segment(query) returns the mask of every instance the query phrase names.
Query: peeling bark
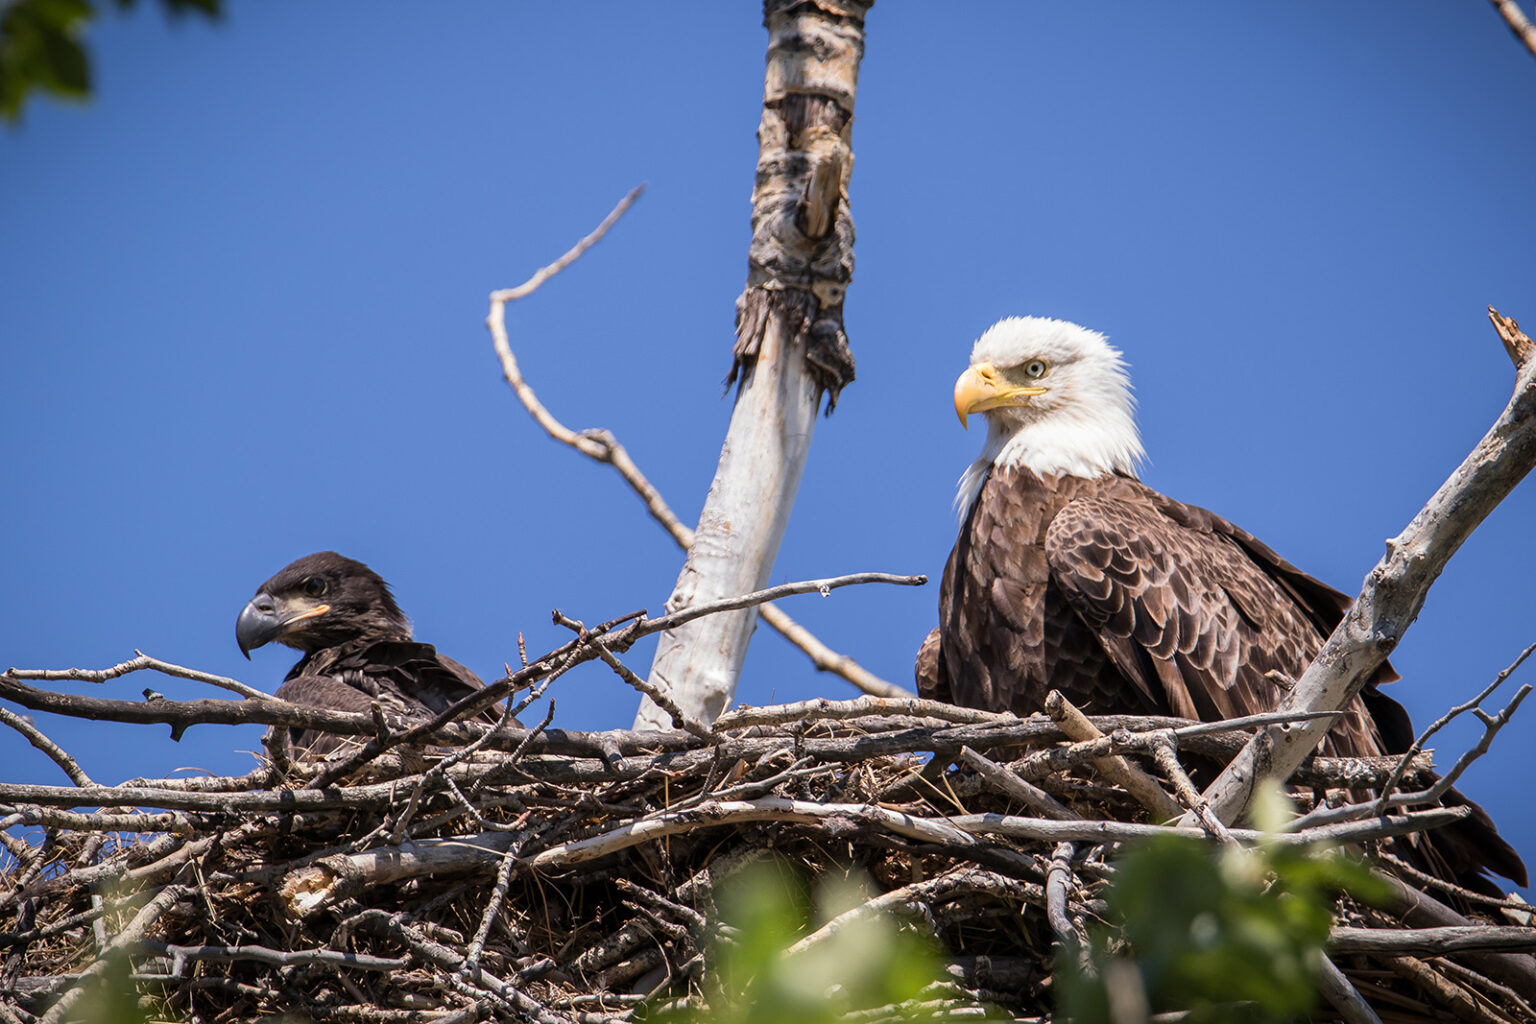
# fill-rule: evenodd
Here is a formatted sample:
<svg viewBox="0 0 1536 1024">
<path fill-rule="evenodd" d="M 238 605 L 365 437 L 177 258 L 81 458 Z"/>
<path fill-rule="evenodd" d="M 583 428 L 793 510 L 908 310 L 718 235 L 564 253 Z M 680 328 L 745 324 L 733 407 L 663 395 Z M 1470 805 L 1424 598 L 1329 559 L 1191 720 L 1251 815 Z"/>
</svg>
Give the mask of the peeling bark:
<svg viewBox="0 0 1536 1024">
<path fill-rule="evenodd" d="M 739 384 L 732 420 L 689 554 L 667 607 L 670 611 L 762 588 L 771 573 L 795 498 L 823 396 L 830 414 L 843 387 L 854 379 L 854 361 L 843 326 L 843 301 L 852 276 L 854 229 L 847 198 L 853 160 L 850 142 L 865 15 L 874 0 L 767 0 L 764 6 L 769 38 L 746 288 L 737 301 L 736 338 L 728 384 Z M 663 634 L 650 674 L 649 684 L 668 694 L 689 717 L 709 724 L 731 703 L 758 611 L 748 609 L 699 621 Z M 636 726 L 666 726 L 670 718 L 647 699 L 637 715 Z"/>
</svg>

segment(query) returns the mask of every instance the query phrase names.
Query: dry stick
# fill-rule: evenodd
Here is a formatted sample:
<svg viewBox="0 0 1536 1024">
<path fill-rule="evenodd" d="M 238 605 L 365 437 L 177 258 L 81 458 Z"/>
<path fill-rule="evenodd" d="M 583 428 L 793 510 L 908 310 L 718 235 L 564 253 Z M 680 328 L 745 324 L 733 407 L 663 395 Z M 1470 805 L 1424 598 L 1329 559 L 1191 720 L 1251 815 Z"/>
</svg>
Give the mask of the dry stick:
<svg viewBox="0 0 1536 1024">
<path fill-rule="evenodd" d="M 807 952 L 850 926 L 873 915 L 891 911 L 901 907 L 935 901 L 948 893 L 982 891 L 1012 896 L 1024 902 L 1039 903 L 1043 895 L 1040 886 L 969 865 L 961 865 L 936 876 L 887 891 L 834 917 L 814 932 L 791 945 L 785 952 L 785 956 L 794 956 Z"/>
<path fill-rule="evenodd" d="M 1491 0 L 1494 6 L 1515 36 L 1533 56 L 1536 56 L 1536 28 L 1521 10 L 1516 0 Z"/>
<path fill-rule="evenodd" d="M 1318 977 L 1318 986 L 1325 998 L 1348 1024 L 1382 1024 L 1381 1019 L 1354 986 L 1330 960 L 1319 954 L 1320 966 Z"/>
<path fill-rule="evenodd" d="M 467 978 L 472 977 L 479 968 L 479 961 L 493 923 L 501 908 L 509 890 L 512 873 L 521 844 L 515 842 L 509 845 L 498 866 L 496 880 L 475 934 L 465 954 L 459 973 Z"/>
<path fill-rule="evenodd" d="M 1425 792 L 1437 799 L 1444 795 L 1475 760 L 1487 753 L 1495 736 L 1508 722 L 1524 700 L 1535 687 L 1531 684 L 1525 684 L 1516 693 L 1507 706 L 1495 716 L 1490 716 L 1478 708 L 1474 713 L 1485 726 L 1483 733 L 1476 744 L 1462 755 L 1446 774 Z"/>
<path fill-rule="evenodd" d="M 1122 786 L 1160 821 L 1178 818 L 1182 812 L 1180 805 L 1162 789 L 1158 783 L 1143 771 L 1119 755 L 1110 755 L 1096 760 L 1096 766 L 1109 780 Z M 1070 738 L 1080 741 L 1090 741 L 1104 736 L 1075 706 L 1057 691 L 1053 689 L 1046 697 L 1045 710 Z"/>
<path fill-rule="evenodd" d="M 670 716 L 674 727 L 685 731 L 711 744 L 718 744 L 722 738 L 716 731 L 686 715 L 672 700 L 624 665 L 600 639 L 592 638 L 590 642 L 597 648 L 600 657 L 622 680 L 640 693 L 648 697 Z"/>
<path fill-rule="evenodd" d="M 1081 818 L 1078 814 L 1062 804 L 1049 794 L 1023 779 L 1013 772 L 967 747 L 961 747 L 960 758 L 983 778 L 1004 794 L 1018 801 L 1044 817 L 1060 820 L 1071 820 Z"/>
<path fill-rule="evenodd" d="M 67 829 L 85 832 L 168 832 L 183 836 L 196 834 L 202 830 L 180 814 L 170 813 L 149 814 L 97 812 L 93 813 L 79 813 L 29 805 L 14 807 L 0 804 L 0 813 L 20 815 L 21 824 Z"/>
<path fill-rule="evenodd" d="M 1407 751 L 1403 754 L 1398 766 L 1382 788 L 1377 806 L 1377 813 L 1385 813 L 1388 806 L 1388 800 L 1412 758 L 1420 752 L 1429 738 L 1457 717 L 1469 710 L 1479 707 L 1536 649 L 1536 643 L 1523 650 L 1511 664 L 1497 675 L 1493 681 L 1471 700 L 1452 708 L 1421 732 Z"/>
<path fill-rule="evenodd" d="M 694 606 L 689 606 L 655 619 L 641 619 L 626 629 L 622 635 L 627 641 L 631 634 L 636 638 L 671 629 L 705 616 L 761 604 L 787 596 L 816 592 L 826 596 L 831 590 L 845 586 L 878 583 L 906 586 L 923 586 L 929 581 L 926 575 L 901 575 L 878 572 L 864 572 L 828 578 L 791 582 Z"/>
<path fill-rule="evenodd" d="M 339 712 L 315 706 L 291 703 L 274 699 L 237 701 L 218 699 L 134 701 L 108 699 L 39 689 L 25 684 L 20 680 L 42 677 L 33 670 L 10 669 L 0 674 L 0 697 L 17 702 L 28 708 L 94 720 L 107 720 L 135 724 L 166 724 L 178 729 L 200 724 L 258 724 L 320 729 L 348 734 L 368 734 L 373 730 L 371 716 L 360 712 Z"/>
<path fill-rule="evenodd" d="M 531 416 L 551 438 L 596 461 L 612 466 L 643 502 L 652 518 L 665 530 L 685 552 L 693 545 L 694 531 L 677 517 L 658 490 L 637 467 L 626 450 L 608 430 L 572 431 L 550 413 L 523 376 L 510 344 L 505 319 L 505 304 L 527 296 L 595 244 L 639 196 L 645 186 L 632 190 L 596 229 L 562 257 L 536 273 L 521 286 L 491 293 L 487 322 L 505 379 Z M 760 609 L 760 618 L 809 656 L 818 670 L 833 672 L 868 694 L 883 697 L 911 697 L 911 691 L 873 675 L 848 656 L 832 650 L 782 610 L 770 605 Z"/>
<path fill-rule="evenodd" d="M 408 824 L 412 817 L 427 786 L 440 779 L 444 780 L 461 802 L 482 825 L 486 823 L 446 776 L 452 768 L 470 758 L 488 743 L 495 731 L 506 727 L 514 718 L 512 705 L 509 700 L 504 706 L 499 721 L 482 736 L 457 749 L 421 775 L 409 798 L 406 808 L 401 813 L 390 834 L 391 842 L 398 844 L 403 838 Z M 553 718 L 553 698 L 548 713 L 542 724 L 529 734 L 529 738 L 542 732 Z M 507 759 L 507 763 L 516 763 L 529 740 L 525 739 L 518 749 Z"/>
<path fill-rule="evenodd" d="M 1087 941 L 1067 915 L 1067 894 L 1075 879 L 1070 863 L 1076 852 L 1076 845 L 1071 842 L 1061 842 L 1054 847 L 1047 872 L 1045 889 L 1048 920 L 1060 946 L 1074 955 L 1082 972 L 1091 977 L 1094 973 Z"/>
<path fill-rule="evenodd" d="M 401 732 L 374 738 L 343 760 L 327 767 L 304 788 L 322 789 L 347 776 L 377 757 L 392 746 L 410 742 L 429 735 L 458 717 L 477 713 L 478 709 L 489 706 L 500 698 L 489 694 L 510 691 L 518 681 L 538 679 L 540 686 L 530 700 L 543 692 L 555 679 L 585 659 L 575 650 L 561 658 L 559 652 L 553 652 L 534 665 L 467 696 L 427 721 L 417 723 Z"/>
<path fill-rule="evenodd" d="M 30 687 L 8 673 L 0 673 L 0 697 L 33 709 L 72 717 L 136 724 L 166 724 L 178 729 L 200 724 L 252 724 L 322 730 L 342 735 L 367 735 L 374 731 L 370 714 L 338 711 L 288 702 L 212 700 L 146 702 L 91 697 Z M 398 734 L 398 742 L 465 743 L 483 734 L 481 727 L 452 721 L 455 717 L 480 710 L 478 702 L 488 705 L 505 693 L 568 667 L 566 660 L 578 653 L 579 641 L 572 641 L 527 668 L 492 684 L 434 718 Z M 530 753 L 611 759 L 619 754 L 687 750 L 700 743 L 686 733 L 639 730 L 611 730 L 599 733 L 553 730 L 530 747 Z M 1095 716 L 1089 720 L 1104 732 L 1173 728 L 1182 744 L 1191 739 L 1210 741 L 1211 734 L 1238 730 L 1251 723 L 1300 720 L 1306 716 L 1293 712 L 1258 715 L 1224 722 L 1192 723 L 1183 719 L 1153 716 Z M 945 744 L 997 744 L 1060 739 L 1064 734 L 1058 725 L 1041 716 L 1022 719 L 999 714 L 988 720 L 946 731 Z M 203 781 L 212 789 L 242 788 L 237 780 L 172 780 L 156 783 L 159 788 L 200 788 Z M 499 750 L 512 750 L 526 737 L 521 730 L 507 729 L 487 744 Z M 952 715 L 927 710 L 914 698 L 913 709 L 944 719 L 969 721 L 970 710 L 954 708 Z M 1318 759 L 1308 762 L 1315 765 L 1359 765 L 1377 771 L 1372 759 Z M 1216 740 L 1209 752 L 1229 758 L 1238 749 Z M 268 785 L 266 776 L 258 772 L 246 777 L 250 789 Z M 859 702 L 829 702 L 833 717 L 843 717 L 843 710 Z M 1428 770 L 1433 765 L 1423 756 L 1415 763 Z M 1329 782 L 1335 777 L 1322 771 L 1317 777 Z M 773 709 L 761 709 L 764 716 L 773 716 Z"/>
<path fill-rule="evenodd" d="M 568 1022 L 571 1018 L 550 1012 L 547 1007 L 517 989 L 509 983 L 478 968 L 470 980 L 456 974 L 462 960 L 453 950 L 431 940 L 405 922 L 403 914 L 390 914 L 374 908 L 355 915 L 355 920 L 382 925 L 389 934 L 405 944 L 424 963 L 452 973 L 446 979 L 450 985 L 478 1000 L 487 995 L 507 1010 L 512 1019 L 548 1022 Z"/>
<path fill-rule="evenodd" d="M 1033 840 L 1120 842 L 1167 834 L 1206 839 L 1204 830 L 1180 825 L 1159 825 L 1090 820 L 1060 821 L 990 814 L 951 816 L 946 823 L 973 834 L 993 834 Z M 1472 811 L 1468 806 L 1432 809 L 1366 822 L 1349 822 L 1315 828 L 1303 833 L 1270 833 L 1254 829 L 1228 828 L 1234 839 L 1250 843 L 1268 843 L 1288 846 L 1360 842 L 1439 828 L 1468 817 Z"/>
<path fill-rule="evenodd" d="M 76 681 L 103 683 L 137 671 L 152 670 L 169 676 L 207 683 L 239 694 L 251 700 L 272 701 L 278 698 L 234 679 L 216 675 L 162 661 L 135 650 L 136 657 L 103 670 L 64 669 L 60 670 L 27 670 L 11 668 L 4 674 L 13 678 L 49 681 Z"/>
<path fill-rule="evenodd" d="M 1170 733 L 1153 734 L 1152 751 L 1155 761 L 1168 777 L 1180 802 L 1190 811 L 1194 812 L 1201 827 L 1216 840 L 1229 845 L 1235 841 L 1226 827 L 1211 811 L 1179 760 Z"/>
<path fill-rule="evenodd" d="M 1398 930 L 1339 926 L 1331 929 L 1329 947 L 1336 953 L 1388 953 L 1438 956 L 1463 951 L 1536 951 L 1536 928 L 1507 925 L 1474 925 L 1462 927 L 1439 927 Z"/>
<path fill-rule="evenodd" d="M 1511 1019 L 1503 1014 L 1488 1010 L 1464 987 L 1438 973 L 1436 969 L 1416 958 L 1404 956 L 1382 957 L 1389 969 L 1405 978 L 1453 1011 L 1456 1019 L 1464 1024 L 1511 1024 Z"/>
<path fill-rule="evenodd" d="M 1532 905 L 1517 897 L 1501 899 L 1487 895 L 1439 878 L 1418 868 L 1384 849 L 1378 849 L 1372 852 L 1373 861 L 1391 865 L 1394 872 L 1412 880 L 1421 886 L 1427 886 L 1456 897 L 1464 901 L 1490 907 L 1514 910 L 1529 915 L 1533 909 Z"/>
<path fill-rule="evenodd" d="M 1438 802 L 1474 761 L 1487 753 L 1495 736 L 1507 723 L 1533 689 L 1532 684 L 1524 684 L 1499 715 L 1491 716 L 1477 708 L 1476 713 L 1485 726 L 1484 731 L 1477 744 L 1462 754 L 1448 772 L 1423 791 L 1400 794 L 1385 801 L 1386 806 L 1395 808 Z M 1381 802 L 1366 801 L 1337 807 L 1319 806 L 1293 823 L 1298 827 L 1308 827 L 1314 824 L 1336 821 L 1352 820 L 1381 813 Z"/>
<path fill-rule="evenodd" d="M 1408 927 L 1469 927 L 1475 923 L 1432 897 L 1391 874 L 1379 870 L 1372 872 L 1378 883 L 1384 886 L 1390 894 L 1384 908 L 1396 915 Z M 1536 992 L 1536 965 L 1529 954 L 1494 952 L 1476 953 L 1464 953 L 1465 961 L 1480 972 L 1513 988 L 1529 1001 Z"/>
<path fill-rule="evenodd" d="M 169 909 L 192 891 L 190 886 L 177 884 L 167 886 L 144 906 L 124 928 L 113 939 L 106 950 L 78 975 L 73 985 L 59 998 L 42 1018 L 42 1024 L 59 1024 L 66 1019 L 74 1005 L 84 993 L 90 980 L 103 974 L 109 968 L 113 956 L 130 952 L 145 939 L 151 928 Z"/>
<path fill-rule="evenodd" d="M 580 627 L 578 638 L 534 665 L 462 699 L 432 719 L 398 732 L 384 731 L 382 712 L 375 709 L 374 738 L 343 760 L 329 766 L 305 788 L 324 788 L 352 773 L 393 746 L 422 737 L 454 719 L 492 702 L 514 679 L 525 676 L 542 678 L 542 687 L 528 699 L 533 700 L 554 678 L 580 663 L 602 655 L 591 640 L 616 623 L 635 617 L 636 621 L 612 639 L 614 649 L 626 650 L 638 639 L 710 615 L 756 605 L 782 597 L 812 592 L 826 593 L 844 586 L 877 583 L 914 586 L 926 584 L 927 577 L 868 572 L 829 578 L 792 582 L 683 609 L 655 619 L 645 619 L 643 612 L 617 619 L 590 632 Z M 555 668 L 546 670 L 541 667 L 561 656 L 565 657 Z M 569 621 L 556 609 L 555 622 Z"/>
<path fill-rule="evenodd" d="M 172 958 L 171 977 L 182 977 L 186 961 L 249 961 L 278 966 L 304 966 L 320 964 L 348 967 L 360 970 L 385 972 L 406 969 L 410 963 L 407 959 L 380 957 L 338 950 L 321 948 L 286 951 L 259 945 L 233 946 L 211 945 L 188 946 L 145 941 L 139 947 L 144 954 L 166 956 Z"/>
<path fill-rule="evenodd" d="M 1493 980 L 1454 960 L 1442 958 L 1436 961 L 1437 967 L 1458 978 L 1465 984 L 1475 986 L 1480 993 L 1486 996 L 1491 993 L 1504 1000 L 1525 1020 L 1536 1020 L 1536 1010 L 1512 989 Z M 1499 1024 L 1512 1024 L 1507 1018 Z"/>
<path fill-rule="evenodd" d="M 786 822 L 817 828 L 846 829 L 849 821 L 870 831 L 892 834 L 932 845 L 953 856 L 970 858 L 1009 852 L 979 837 L 993 835 L 1048 842 L 1085 841 L 1100 843 L 1141 840 L 1162 834 L 1204 838 L 1201 829 L 1094 820 L 1061 821 L 993 814 L 979 814 L 942 818 L 916 816 L 876 805 L 814 802 L 781 797 L 767 797 L 751 800 L 713 800 L 685 810 L 667 810 L 622 823 L 598 835 L 557 844 L 519 860 L 519 867 L 530 870 L 556 869 L 586 863 L 646 842 L 699 829 L 755 822 Z M 515 838 L 503 831 L 468 836 L 410 841 L 397 847 L 379 847 L 360 853 L 327 857 L 286 874 L 279 890 L 293 916 L 304 918 L 337 897 L 365 885 L 388 884 L 425 874 L 483 870 L 497 863 Z M 1267 833 L 1249 829 L 1231 829 L 1237 840 L 1294 846 L 1358 842 L 1427 830 L 1464 819 L 1471 811 L 1466 806 L 1428 810 L 1376 821 L 1326 826 L 1300 835 Z"/>
<path fill-rule="evenodd" d="M 22 733 L 34 747 L 40 750 L 54 761 L 77 786 L 91 786 L 95 784 L 80 766 L 76 760 L 39 730 L 30 722 L 6 708 L 0 707 L 0 722 Z"/>
<path fill-rule="evenodd" d="M 1490 315 L 1518 369 L 1513 396 L 1491 429 L 1399 536 L 1387 542 L 1388 552 L 1368 576 L 1358 597 L 1284 702 L 1283 709 L 1336 710 L 1344 708 L 1387 657 L 1422 607 L 1430 586 L 1472 531 L 1536 464 L 1536 345 L 1490 308 Z M 1325 736 L 1328 726 L 1309 721 L 1298 726 L 1262 729 L 1206 791 L 1206 799 L 1223 822 L 1233 822 L 1245 811 L 1259 778 L 1268 774 L 1286 780 Z"/>
<path fill-rule="evenodd" d="M 798 702 L 765 706 L 740 706 L 724 713 L 714 723 L 715 731 L 723 731 L 761 725 L 778 725 L 825 720 L 841 720 L 878 715 L 907 715 L 951 722 L 980 724 L 1017 721 L 1016 716 L 1006 712 L 989 712 L 921 698 L 891 698 L 867 696 L 843 701 L 819 698 Z"/>
</svg>

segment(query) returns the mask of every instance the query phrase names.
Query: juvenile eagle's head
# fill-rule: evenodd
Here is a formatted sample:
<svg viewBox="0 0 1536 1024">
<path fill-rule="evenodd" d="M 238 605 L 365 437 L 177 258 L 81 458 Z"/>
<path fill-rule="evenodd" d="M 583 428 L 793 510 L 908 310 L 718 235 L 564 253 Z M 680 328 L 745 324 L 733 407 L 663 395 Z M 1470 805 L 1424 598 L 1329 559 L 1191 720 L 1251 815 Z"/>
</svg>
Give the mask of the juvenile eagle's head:
<svg viewBox="0 0 1536 1024">
<path fill-rule="evenodd" d="M 397 605 L 385 580 L 362 563 L 328 551 L 312 554 L 291 563 L 260 586 L 237 620 L 236 637 L 241 650 L 249 658 L 249 651 L 273 641 L 309 653 L 357 640 L 410 639 L 410 624 Z"/>
<path fill-rule="evenodd" d="M 1134 419 L 1134 402 L 1123 356 L 1101 334 L 1066 321 L 1041 317 L 1008 317 L 991 326 L 974 344 L 969 368 L 957 380 L 954 394 L 956 411 L 964 425 L 972 412 L 985 415 L 989 432 L 981 455 L 961 479 L 956 505 L 964 516 L 991 467 L 1026 468 L 1038 473 L 1093 477 L 1113 473 L 1132 475 L 1144 453 Z"/>
</svg>

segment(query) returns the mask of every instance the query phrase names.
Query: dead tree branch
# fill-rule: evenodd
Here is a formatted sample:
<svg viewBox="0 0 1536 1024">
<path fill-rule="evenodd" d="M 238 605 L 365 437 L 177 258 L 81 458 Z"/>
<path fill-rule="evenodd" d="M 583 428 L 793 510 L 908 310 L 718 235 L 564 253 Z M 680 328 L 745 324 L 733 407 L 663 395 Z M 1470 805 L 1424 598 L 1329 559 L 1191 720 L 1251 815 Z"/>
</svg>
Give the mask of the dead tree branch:
<svg viewBox="0 0 1536 1024">
<path fill-rule="evenodd" d="M 1503 321 L 1490 311 L 1517 369 L 1514 394 L 1492 428 L 1399 536 L 1387 542 L 1388 553 L 1369 574 L 1357 599 L 1282 705 L 1283 710 L 1336 710 L 1344 707 L 1383 662 L 1421 609 L 1431 584 L 1471 532 L 1536 464 L 1536 359 L 1530 339 L 1510 341 Z M 1327 733 L 1327 725 L 1316 721 L 1289 727 L 1274 727 L 1260 731 L 1205 792 L 1208 804 L 1224 822 L 1235 822 L 1245 809 L 1258 779 L 1268 774 L 1287 780 Z"/>
<path fill-rule="evenodd" d="M 607 430 L 573 431 L 552 415 L 523 375 L 510 343 L 506 322 L 506 303 L 525 297 L 595 244 L 641 194 L 643 186 L 631 191 L 593 232 L 554 263 L 542 269 L 521 285 L 493 293 L 487 323 L 505 380 L 537 423 L 553 439 L 598 462 L 612 466 L 646 506 L 648 512 L 685 553 L 691 549 L 695 532 L 678 518 L 664 498 L 633 461 L 626 448 Z M 769 605 L 759 610 L 762 619 L 810 657 L 817 670 L 833 672 L 868 694 L 886 697 L 911 697 L 910 691 L 873 675 L 848 656 L 835 652 L 779 608 Z"/>
<path fill-rule="evenodd" d="M 1403 754 L 1398 766 L 1382 788 L 1378 798 L 1377 813 L 1385 813 L 1389 799 L 1399 782 L 1403 771 L 1416 755 L 1423 750 L 1429 738 L 1460 715 L 1481 705 L 1536 649 L 1536 643 L 1523 650 L 1511 664 L 1497 675 L 1493 681 L 1472 699 L 1451 709 L 1419 733 L 1409 750 Z"/>
<path fill-rule="evenodd" d="M 704 604 L 729 595 L 761 589 L 768 579 L 789 520 L 824 393 L 829 413 L 853 375 L 853 360 L 843 325 L 843 302 L 853 271 L 853 231 L 848 188 L 853 163 L 850 143 L 859 68 L 864 50 L 864 19 L 872 0 L 766 0 L 764 8 L 769 40 L 746 287 L 738 300 L 731 380 L 741 381 L 719 463 L 668 609 Z M 757 614 L 752 608 L 697 621 L 661 636 L 650 674 L 651 685 L 668 692 L 689 716 L 711 723 L 731 704 Z M 653 705 L 643 701 L 635 726 L 663 726 L 666 717 Z"/>
<path fill-rule="evenodd" d="M 1494 6 L 1514 35 L 1532 55 L 1536 57 L 1536 28 L 1521 10 L 1516 0 L 1491 0 Z"/>
</svg>

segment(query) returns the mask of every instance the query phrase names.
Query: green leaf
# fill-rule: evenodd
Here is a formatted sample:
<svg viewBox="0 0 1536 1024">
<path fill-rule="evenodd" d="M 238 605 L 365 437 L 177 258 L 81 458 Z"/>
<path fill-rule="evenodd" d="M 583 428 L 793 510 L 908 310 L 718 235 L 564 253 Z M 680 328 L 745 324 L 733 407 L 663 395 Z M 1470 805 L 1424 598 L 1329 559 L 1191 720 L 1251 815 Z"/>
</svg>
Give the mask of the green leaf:
<svg viewBox="0 0 1536 1024">
<path fill-rule="evenodd" d="M 90 83 L 88 60 L 78 38 L 93 12 L 88 0 L 17 0 L 0 12 L 0 117 L 13 122 L 17 120 L 27 95 L 34 90 L 43 90 L 64 98 L 83 99 L 89 95 Z"/>
</svg>

